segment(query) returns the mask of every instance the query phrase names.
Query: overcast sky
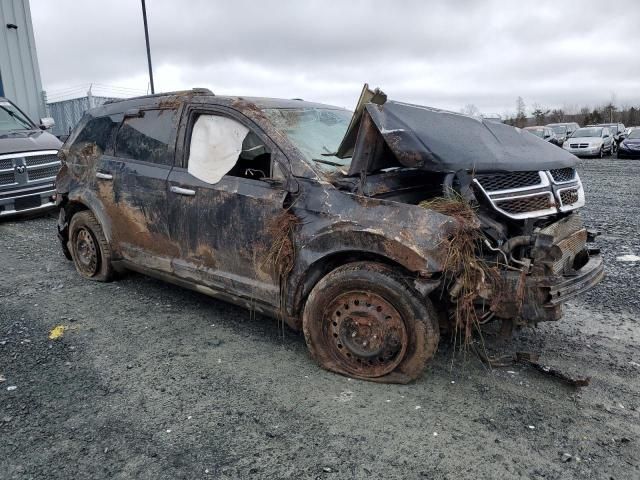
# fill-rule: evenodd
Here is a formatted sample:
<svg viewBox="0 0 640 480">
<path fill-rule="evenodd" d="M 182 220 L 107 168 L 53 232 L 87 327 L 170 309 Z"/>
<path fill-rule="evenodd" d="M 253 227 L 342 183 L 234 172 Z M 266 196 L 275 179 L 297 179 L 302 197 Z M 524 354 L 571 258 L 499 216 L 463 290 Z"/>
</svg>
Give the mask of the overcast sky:
<svg viewBox="0 0 640 480">
<path fill-rule="evenodd" d="M 614 4 L 601 1 L 459 1 L 435 2 L 403 0 L 366 1 L 308 0 L 237 0 L 183 1 L 146 0 L 156 92 L 206 86 L 218 94 L 303 98 L 353 108 L 363 83 L 381 87 L 391 98 L 459 111 L 465 104 L 474 104 L 483 112 L 503 113 L 515 111 L 515 98 L 522 95 L 529 110 L 535 102 L 547 107 L 573 107 L 606 103 L 615 95 L 617 105 L 640 104 L 640 62 L 637 51 L 640 40 L 640 2 L 634 0 Z M 30 0 L 43 86 L 52 95 L 61 95 L 89 82 L 144 91 L 149 87 L 140 1 L 134 0 Z"/>
</svg>

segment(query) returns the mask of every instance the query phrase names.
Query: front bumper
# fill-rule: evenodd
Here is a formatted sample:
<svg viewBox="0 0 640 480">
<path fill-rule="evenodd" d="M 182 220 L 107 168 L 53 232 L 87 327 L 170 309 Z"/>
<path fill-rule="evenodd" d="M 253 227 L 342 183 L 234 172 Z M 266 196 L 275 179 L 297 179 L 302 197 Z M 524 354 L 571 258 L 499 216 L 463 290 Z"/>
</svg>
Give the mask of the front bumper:
<svg viewBox="0 0 640 480">
<path fill-rule="evenodd" d="M 626 149 L 618 147 L 618 152 L 617 150 L 618 158 L 640 158 L 640 150 L 632 149 Z"/>
<path fill-rule="evenodd" d="M 570 153 L 580 157 L 589 156 L 587 157 L 595 156 L 599 156 L 601 147 L 590 147 L 586 148 L 563 148 Z"/>
<path fill-rule="evenodd" d="M 513 271 L 506 271 L 502 273 L 503 299 L 498 306 L 496 313 L 498 317 L 515 319 L 518 325 L 534 324 L 544 321 L 554 321 L 561 318 L 563 303 L 589 290 L 599 283 L 604 277 L 604 269 L 603 260 L 598 250 L 585 250 L 581 253 L 588 259 L 583 265 L 569 274 L 557 275 L 526 275 Z"/>
<path fill-rule="evenodd" d="M 55 208 L 55 200 L 56 192 L 53 184 L 47 184 L 8 191 L 0 192 L 0 217 L 4 217 L 41 212 Z"/>
</svg>

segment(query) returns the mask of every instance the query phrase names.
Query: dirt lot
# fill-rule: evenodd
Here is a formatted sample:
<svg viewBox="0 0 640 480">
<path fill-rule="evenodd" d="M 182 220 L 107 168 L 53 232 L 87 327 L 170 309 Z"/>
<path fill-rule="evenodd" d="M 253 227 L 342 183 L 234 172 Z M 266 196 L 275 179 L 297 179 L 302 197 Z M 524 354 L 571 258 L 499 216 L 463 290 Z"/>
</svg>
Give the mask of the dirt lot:
<svg viewBox="0 0 640 480">
<path fill-rule="evenodd" d="M 106 285 L 81 280 L 59 251 L 53 217 L 0 223 L 0 477 L 4 479 L 103 478 L 447 478 L 640 479 L 640 262 L 617 262 L 616 256 L 639 253 L 640 161 L 588 160 L 580 171 L 587 188 L 586 220 L 604 233 L 599 240 L 607 261 L 607 278 L 595 291 L 569 305 L 564 321 L 520 332 L 510 349 L 540 352 L 545 362 L 571 373 L 592 376 L 592 384 L 579 391 L 521 365 L 489 371 L 471 353 L 465 359 L 444 342 L 426 375 L 412 386 L 382 385 L 347 379 L 321 370 L 308 358 L 302 335 L 278 329 L 276 322 L 195 293 L 134 274 Z M 60 340 L 48 340 L 49 331 L 59 323 L 69 327 Z"/>
</svg>

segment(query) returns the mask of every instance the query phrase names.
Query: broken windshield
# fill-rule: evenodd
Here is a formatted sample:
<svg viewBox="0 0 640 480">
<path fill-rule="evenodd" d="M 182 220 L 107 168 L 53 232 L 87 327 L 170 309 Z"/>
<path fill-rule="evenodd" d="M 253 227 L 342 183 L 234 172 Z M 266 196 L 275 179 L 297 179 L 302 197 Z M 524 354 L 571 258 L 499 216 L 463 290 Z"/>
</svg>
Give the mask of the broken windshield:
<svg viewBox="0 0 640 480">
<path fill-rule="evenodd" d="M 351 160 L 350 158 L 340 159 L 333 155 L 336 151 L 345 134 L 352 116 L 352 112 L 340 109 L 320 108 L 292 108 L 280 109 L 272 108 L 263 110 L 276 128 L 285 133 L 288 138 L 304 155 L 309 161 L 313 161 L 322 171 L 348 170 Z"/>
</svg>

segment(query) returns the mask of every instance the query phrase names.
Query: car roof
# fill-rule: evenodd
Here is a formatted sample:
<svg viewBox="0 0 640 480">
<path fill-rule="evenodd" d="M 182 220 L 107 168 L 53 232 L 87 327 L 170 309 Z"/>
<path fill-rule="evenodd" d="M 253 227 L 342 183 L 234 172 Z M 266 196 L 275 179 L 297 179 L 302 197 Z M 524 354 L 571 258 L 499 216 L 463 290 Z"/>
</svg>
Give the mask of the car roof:
<svg viewBox="0 0 640 480">
<path fill-rule="evenodd" d="M 301 99 L 286 99 L 262 97 L 227 96 L 216 96 L 209 89 L 197 89 L 163 93 L 107 102 L 103 105 L 90 110 L 89 113 L 95 116 L 107 115 L 125 112 L 130 109 L 141 108 L 166 107 L 173 104 L 177 106 L 182 102 L 195 100 L 199 103 L 205 104 L 229 106 L 240 101 L 248 103 L 260 109 L 269 109 L 318 108 L 340 110 L 347 110 L 345 108 L 319 103 L 305 101 Z"/>
</svg>

